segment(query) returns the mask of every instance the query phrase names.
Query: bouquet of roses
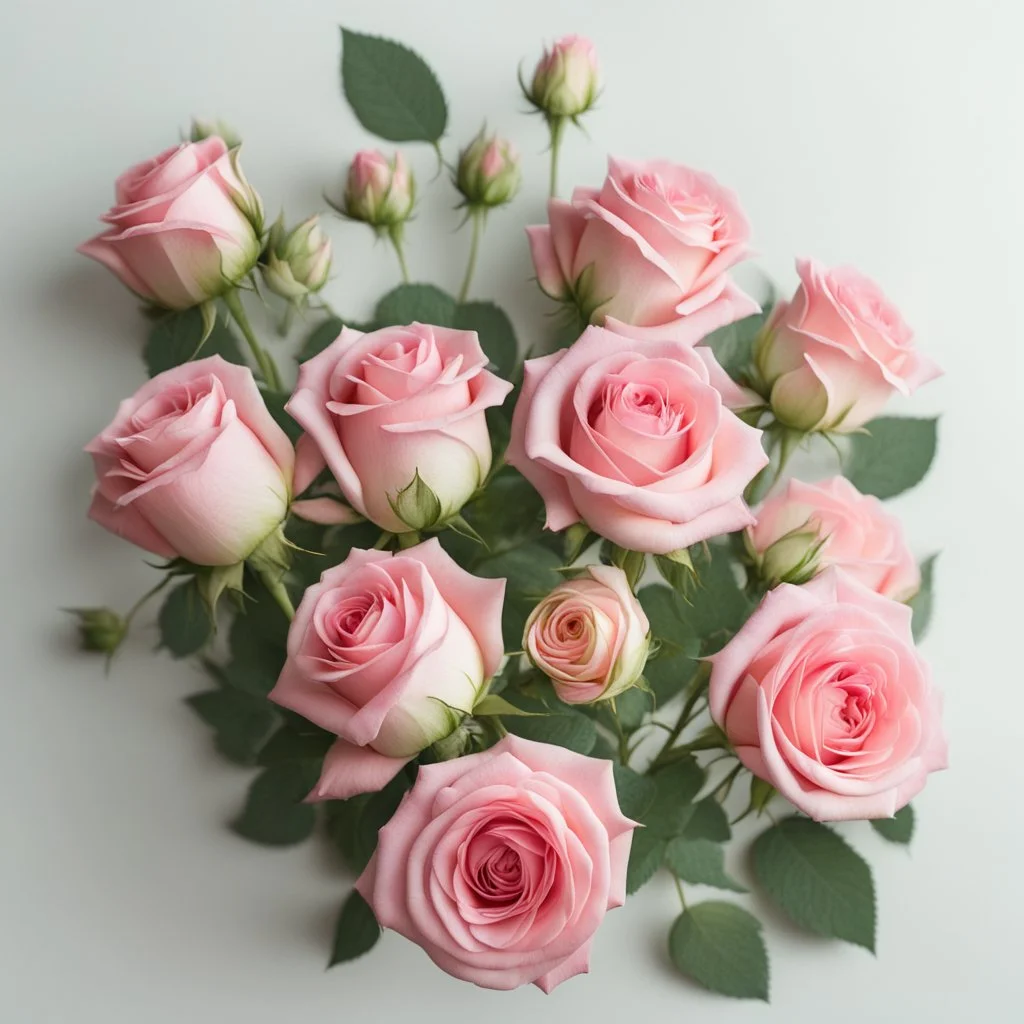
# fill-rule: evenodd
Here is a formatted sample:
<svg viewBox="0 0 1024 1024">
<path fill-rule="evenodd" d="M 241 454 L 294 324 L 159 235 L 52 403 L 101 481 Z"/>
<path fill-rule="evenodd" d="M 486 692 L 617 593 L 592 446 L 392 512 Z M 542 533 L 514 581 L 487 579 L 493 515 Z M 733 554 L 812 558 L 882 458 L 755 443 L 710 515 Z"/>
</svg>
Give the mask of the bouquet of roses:
<svg viewBox="0 0 1024 1024">
<path fill-rule="evenodd" d="M 917 564 L 898 522 L 880 502 L 920 481 L 935 452 L 935 420 L 879 417 L 891 394 L 906 395 L 939 373 L 881 289 L 857 271 L 800 260 L 793 298 L 749 297 L 727 275 L 748 254 L 749 227 L 736 196 L 708 174 L 666 161 L 610 160 L 604 183 L 557 198 L 558 151 L 599 95 L 598 65 L 590 42 L 570 36 L 548 48 L 521 90 L 545 124 L 551 146 L 548 224 L 526 228 L 538 285 L 562 309 L 554 331 L 537 327 L 524 363 L 509 316 L 494 303 L 468 297 L 488 216 L 516 198 L 521 170 L 512 144 L 483 130 L 448 164 L 445 96 L 425 61 L 400 44 L 343 30 L 341 72 L 344 93 L 361 126 L 385 140 L 433 145 L 471 229 L 467 270 L 457 297 L 431 284 L 408 282 L 404 248 L 418 193 L 403 153 L 359 152 L 331 206 L 393 246 L 404 281 L 354 318 L 336 315 L 324 300 L 333 246 L 318 216 L 266 226 L 263 201 L 242 170 L 240 143 L 225 126 L 194 122 L 191 138 L 120 175 L 104 232 L 82 246 L 142 300 L 150 321 L 143 355 L 150 377 L 88 446 L 97 476 L 90 516 L 156 558 L 157 585 L 128 614 L 77 608 L 83 646 L 113 655 L 145 599 L 161 593 L 160 643 L 175 658 L 198 658 L 210 684 L 187 699 L 228 759 L 258 768 L 233 829 L 251 842 L 293 845 L 320 831 L 359 878 L 340 909 L 331 964 L 363 955 L 387 927 L 418 943 L 444 972 L 489 988 L 552 987 L 588 969 L 591 942 L 604 917 L 663 868 L 675 878 L 682 907 L 668 938 L 672 962 L 705 987 L 733 996 L 768 998 L 768 960 L 761 925 L 739 898 L 695 898 L 691 886 L 744 894 L 725 857 L 737 821 L 757 822 L 749 881 L 808 931 L 875 948 L 875 899 L 869 866 L 828 822 L 863 819 L 893 843 L 910 841 L 913 797 L 947 760 L 938 693 L 915 645 L 930 615 L 933 558 Z M 297 315 L 306 321 L 294 388 L 261 334 L 275 319 L 285 335 Z M 824 441 L 843 473 L 810 483 L 784 475 L 789 456 Z"/>
</svg>

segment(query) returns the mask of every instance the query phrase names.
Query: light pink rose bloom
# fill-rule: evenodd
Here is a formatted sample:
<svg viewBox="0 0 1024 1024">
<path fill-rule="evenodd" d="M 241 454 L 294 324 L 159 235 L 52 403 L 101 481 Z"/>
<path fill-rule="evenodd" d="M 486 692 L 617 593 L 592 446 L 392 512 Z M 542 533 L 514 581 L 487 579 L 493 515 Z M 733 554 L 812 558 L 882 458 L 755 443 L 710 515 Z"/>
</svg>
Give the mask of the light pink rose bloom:
<svg viewBox="0 0 1024 1024">
<path fill-rule="evenodd" d="M 319 582 L 305 592 L 289 631 L 286 663 L 270 698 L 340 737 L 327 755 L 320 780 L 311 797 L 340 799 L 380 789 L 411 759 L 428 746 L 449 735 L 462 721 L 458 712 L 470 713 L 485 682 L 496 673 L 503 657 L 501 617 L 505 580 L 475 578 L 457 565 L 434 538 L 399 553 L 353 549 L 344 562 L 324 572 Z"/>
<path fill-rule="evenodd" d="M 712 382 L 712 369 L 722 374 L 708 348 L 697 349 L 683 341 L 635 342 L 602 328 L 590 327 L 570 349 L 526 362 L 523 388 L 514 413 L 511 438 L 506 457 L 538 490 L 546 503 L 548 529 L 558 531 L 580 521 L 615 544 L 637 551 L 668 553 L 716 535 L 738 530 L 754 522 L 742 496 L 744 488 L 767 462 L 760 431 L 744 423 L 727 408 Z"/>
<path fill-rule="evenodd" d="M 836 566 L 878 593 L 898 601 L 907 601 L 920 589 L 920 570 L 906 541 L 902 525 L 877 498 L 861 494 L 847 479 L 839 476 L 814 484 L 791 478 L 783 490 L 769 497 L 756 512 L 758 522 L 747 530 L 747 546 L 758 562 L 763 579 L 801 584 L 828 566 Z"/>
<path fill-rule="evenodd" d="M 495 207 L 510 202 L 519 189 L 521 178 L 518 153 L 511 143 L 496 135 L 488 136 L 483 128 L 467 147 L 461 152 L 454 179 L 454 183 L 469 207 Z"/>
<path fill-rule="evenodd" d="M 180 557 L 202 566 L 227 566 L 243 560 L 282 523 L 288 511 L 294 459 L 292 445 L 266 408 L 250 370 L 215 356 L 181 365 L 156 376 L 120 405 L 113 422 L 86 446 L 94 461 L 97 480 L 89 515 L 108 530 L 153 553 L 168 558 Z"/>
<path fill-rule="evenodd" d="M 608 910 L 624 904 L 626 872 L 634 824 L 620 812 L 610 761 L 591 758 L 554 746 L 507 736 L 488 751 L 420 767 L 415 784 L 389 823 L 380 830 L 377 851 L 356 885 L 381 924 L 420 945 L 441 970 L 482 987 L 506 991 L 531 982 L 547 993 L 566 979 L 588 971 L 592 939 Z"/>
<path fill-rule="evenodd" d="M 913 331 L 875 283 L 851 267 L 826 268 L 813 260 L 798 260 L 796 265 L 801 282 L 792 300 L 775 306 L 755 350 L 756 363 L 770 394 L 773 413 L 785 424 L 801 430 L 853 431 L 878 414 L 893 394 L 907 395 L 942 373 L 940 367 L 914 345 Z"/>
<path fill-rule="evenodd" d="M 649 623 L 622 570 L 612 566 L 588 565 L 585 576 L 563 582 L 540 602 L 531 614 L 525 627 L 523 645 L 533 664 L 550 678 L 560 699 L 567 703 L 586 703 L 613 698 L 635 684 L 643 672 L 649 645 Z"/>
<path fill-rule="evenodd" d="M 537 107 L 553 117 L 576 117 L 585 112 L 592 106 L 597 96 L 599 84 L 599 69 L 595 47 L 589 39 L 578 35 L 566 35 L 545 50 L 535 69 L 528 96 Z"/>
<path fill-rule="evenodd" d="M 872 819 L 890 817 L 922 789 L 929 773 L 947 767 L 947 745 L 941 722 L 941 696 L 933 687 L 928 666 L 918 655 L 911 635 L 911 608 L 877 594 L 833 567 L 801 587 L 783 584 L 771 591 L 735 637 L 712 660 L 708 707 L 715 722 L 724 729 L 742 763 L 757 776 L 771 783 L 789 802 L 816 820 Z"/>
<path fill-rule="evenodd" d="M 111 225 L 110 229 L 78 247 L 78 251 L 99 261 L 115 273 L 127 287 L 149 302 L 171 309 L 186 309 L 215 297 L 236 284 L 255 266 L 262 246 L 263 212 L 259 197 L 246 180 L 238 160 L 238 148 L 230 150 L 221 138 L 212 136 L 197 142 L 187 142 L 167 150 L 152 159 L 132 167 L 116 180 L 116 204 L 102 219 Z"/>
<path fill-rule="evenodd" d="M 501 404 L 513 386 L 485 369 L 488 361 L 474 332 L 415 324 L 403 327 L 390 327 L 366 334 L 346 328 L 328 348 L 301 366 L 296 390 L 285 408 L 306 431 L 298 446 L 295 493 L 301 493 L 327 464 L 351 507 L 386 530 L 405 533 L 412 526 L 399 518 L 393 506 L 399 493 L 413 483 L 416 473 L 433 491 L 441 503 L 440 522 L 456 513 L 487 476 L 493 455 L 484 410 Z"/>
<path fill-rule="evenodd" d="M 347 216 L 380 227 L 391 227 L 401 224 L 410 217 L 415 201 L 415 180 L 401 152 L 397 151 L 390 161 L 378 150 L 365 150 L 357 153 L 350 166 L 345 193 L 345 212 Z"/>
<path fill-rule="evenodd" d="M 725 272 L 748 255 L 749 225 L 733 192 L 719 185 L 711 176 L 667 161 L 632 163 L 610 158 L 608 175 L 601 189 L 576 188 L 570 201 L 551 199 L 548 204 L 549 224 L 527 228 L 539 286 L 552 298 L 576 304 L 585 320 L 615 329 L 616 323 L 645 327 L 665 327 L 717 301 L 724 301 L 732 312 L 721 320 L 722 324 L 757 311 L 758 306 L 730 282 Z"/>
</svg>

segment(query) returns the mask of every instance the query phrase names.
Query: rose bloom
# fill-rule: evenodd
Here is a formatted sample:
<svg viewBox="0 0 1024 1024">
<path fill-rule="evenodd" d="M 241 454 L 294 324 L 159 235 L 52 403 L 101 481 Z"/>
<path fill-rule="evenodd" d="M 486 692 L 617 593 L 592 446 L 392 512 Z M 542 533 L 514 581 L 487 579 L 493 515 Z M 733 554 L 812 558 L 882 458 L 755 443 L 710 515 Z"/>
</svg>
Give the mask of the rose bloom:
<svg viewBox="0 0 1024 1024">
<path fill-rule="evenodd" d="M 212 136 L 196 143 L 188 142 L 167 150 L 152 159 L 132 167 L 115 181 L 116 204 L 102 219 L 112 227 L 79 247 L 79 251 L 107 266 L 133 291 L 148 302 L 171 309 L 186 309 L 215 297 L 239 282 L 255 265 L 260 252 L 263 215 L 261 201 L 244 177 L 238 158 L 238 148 L 230 150 L 221 138 Z"/>
<path fill-rule="evenodd" d="M 598 93 L 599 68 L 595 48 L 590 39 L 577 35 L 567 35 L 545 50 L 536 67 L 528 95 L 536 106 L 554 118 L 576 117 L 585 112 L 593 105 Z"/>
<path fill-rule="evenodd" d="M 837 476 L 815 484 L 791 478 L 783 490 L 768 498 L 756 513 L 758 522 L 746 531 L 747 546 L 755 558 L 763 578 L 771 582 L 803 583 L 822 569 L 835 565 L 879 594 L 900 601 L 909 600 L 919 589 L 921 580 L 918 565 L 907 544 L 901 523 L 877 498 L 861 494 L 847 479 Z"/>
<path fill-rule="evenodd" d="M 648 620 L 621 569 L 602 565 L 588 565 L 585 576 L 563 582 L 538 604 L 528 619 L 524 633 L 523 646 L 534 665 L 550 678 L 560 699 L 568 703 L 585 703 L 612 698 L 635 684 L 643 672 L 648 650 Z"/>
<path fill-rule="evenodd" d="M 776 305 L 755 349 L 756 363 L 768 389 L 773 413 L 785 424 L 801 430 L 852 432 L 877 415 L 893 394 L 907 395 L 942 373 L 941 369 L 913 344 L 913 331 L 875 283 L 849 266 L 828 269 L 812 260 L 798 260 L 796 265 L 801 282 L 792 300 Z"/>
<path fill-rule="evenodd" d="M 874 819 L 892 816 L 924 787 L 928 773 L 947 767 L 947 744 L 941 726 L 941 697 L 932 685 L 930 671 L 913 646 L 910 608 L 876 593 L 833 567 L 801 587 L 783 584 L 772 590 L 734 638 L 712 660 L 708 707 L 715 722 L 724 729 L 742 763 L 756 775 L 772 784 L 789 802 L 816 820 Z"/>
<path fill-rule="evenodd" d="M 588 971 L 591 941 L 607 910 L 624 904 L 626 871 L 634 824 L 620 813 L 610 761 L 591 758 L 554 746 L 507 736 L 495 746 L 478 754 L 420 767 L 416 782 L 389 823 L 380 830 L 377 851 L 355 886 L 371 906 L 380 924 L 419 944 L 439 967 L 456 977 L 487 988 L 507 990 L 532 982 L 546 992 L 572 976 Z"/>
<path fill-rule="evenodd" d="M 417 324 L 404 327 L 389 327 L 366 334 L 346 328 L 328 348 L 301 366 L 296 390 L 285 408 L 307 432 L 297 448 L 296 493 L 301 493 L 327 464 L 349 503 L 356 511 L 390 532 L 406 532 L 411 528 L 392 508 L 398 494 L 413 482 L 416 474 L 435 493 L 441 504 L 440 521 L 456 513 L 487 476 L 493 455 L 484 410 L 501 404 L 513 386 L 485 369 L 488 361 L 474 332 Z"/>
<path fill-rule="evenodd" d="M 85 447 L 94 460 L 97 482 L 89 515 L 102 526 L 145 549 L 166 558 L 180 557 L 199 565 L 224 566 L 239 563 L 282 523 L 288 510 L 294 458 L 291 442 L 268 412 L 250 370 L 215 356 L 181 365 L 156 376 L 120 405 L 113 422 Z"/>
<path fill-rule="evenodd" d="M 713 536 L 743 528 L 754 520 L 742 497 L 744 488 L 767 462 L 758 430 L 745 424 L 725 406 L 721 393 L 712 385 L 712 375 L 725 376 L 707 348 L 696 349 L 682 341 L 634 342 L 599 327 L 590 327 L 570 349 L 526 362 L 523 388 L 514 413 L 511 438 L 506 457 L 538 490 L 546 503 L 548 529 L 558 531 L 580 521 L 615 544 L 637 551 L 668 553 Z"/>
<path fill-rule="evenodd" d="M 601 189 L 576 188 L 570 201 L 551 199 L 548 204 L 549 224 L 527 228 L 538 283 L 551 298 L 576 304 L 584 320 L 616 329 L 617 323 L 646 327 L 665 327 L 719 300 L 727 307 L 722 324 L 757 311 L 758 306 L 730 282 L 725 272 L 748 255 L 749 225 L 734 194 L 706 174 L 664 161 L 632 163 L 611 158 L 607 177 Z"/>
<path fill-rule="evenodd" d="M 328 754 L 314 797 L 339 799 L 380 789 L 412 758 L 429 745 L 449 735 L 471 711 L 484 683 L 496 673 L 503 657 L 501 614 L 505 581 L 474 577 L 457 565 L 434 538 L 397 554 L 353 549 L 344 562 L 324 572 L 319 582 L 305 592 L 289 631 L 287 661 L 269 698 L 340 737 Z"/>
<path fill-rule="evenodd" d="M 401 152 L 396 152 L 391 162 L 378 150 L 365 150 L 357 153 L 350 166 L 347 178 L 344 204 L 346 216 L 380 227 L 391 227 L 402 223 L 410 217 L 415 201 L 415 180 Z"/>
</svg>

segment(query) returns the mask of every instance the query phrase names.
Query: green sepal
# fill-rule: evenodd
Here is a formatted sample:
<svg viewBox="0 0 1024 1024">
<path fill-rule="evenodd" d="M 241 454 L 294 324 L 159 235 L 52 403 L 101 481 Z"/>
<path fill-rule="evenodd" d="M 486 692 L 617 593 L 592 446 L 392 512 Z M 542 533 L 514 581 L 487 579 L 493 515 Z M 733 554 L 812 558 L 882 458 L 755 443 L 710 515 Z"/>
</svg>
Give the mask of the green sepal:
<svg viewBox="0 0 1024 1024">
<path fill-rule="evenodd" d="M 437 495 L 422 479 L 416 469 L 413 479 L 393 497 L 388 495 L 389 504 L 398 519 L 408 527 L 410 531 L 422 531 L 434 527 L 442 517 L 442 505 Z"/>
</svg>

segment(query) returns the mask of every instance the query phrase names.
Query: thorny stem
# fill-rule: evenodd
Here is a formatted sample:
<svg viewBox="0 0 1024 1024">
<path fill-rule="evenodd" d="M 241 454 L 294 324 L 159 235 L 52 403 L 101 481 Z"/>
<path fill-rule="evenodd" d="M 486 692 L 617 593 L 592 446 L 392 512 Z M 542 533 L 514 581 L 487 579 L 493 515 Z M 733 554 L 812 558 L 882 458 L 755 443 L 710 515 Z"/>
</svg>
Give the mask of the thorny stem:
<svg viewBox="0 0 1024 1024">
<path fill-rule="evenodd" d="M 242 305 L 237 289 L 230 289 L 224 294 L 223 299 L 228 310 L 240 329 L 247 342 L 261 374 L 268 387 L 275 391 L 282 391 L 282 385 L 276 366 L 270 356 L 262 347 L 257 339 Z"/>
</svg>

